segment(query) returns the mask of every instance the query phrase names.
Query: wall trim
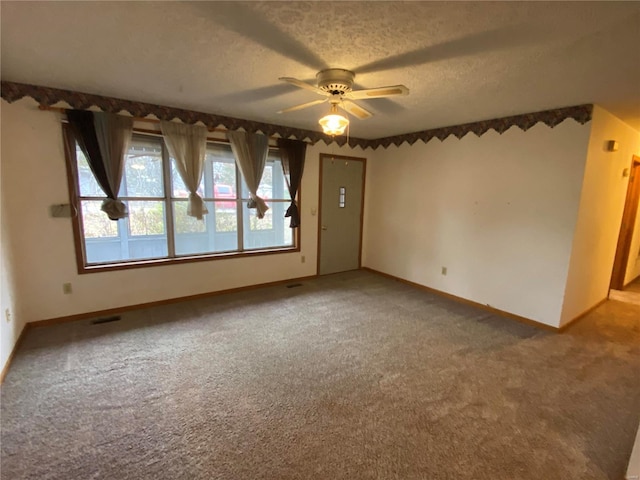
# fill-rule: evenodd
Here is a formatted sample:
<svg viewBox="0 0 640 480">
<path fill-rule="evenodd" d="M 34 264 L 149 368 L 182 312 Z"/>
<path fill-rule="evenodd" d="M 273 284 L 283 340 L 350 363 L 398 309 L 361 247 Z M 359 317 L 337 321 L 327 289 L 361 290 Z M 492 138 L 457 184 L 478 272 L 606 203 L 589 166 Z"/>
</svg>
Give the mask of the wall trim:
<svg viewBox="0 0 640 480">
<path fill-rule="evenodd" d="M 533 326 L 558 333 L 562 333 L 568 328 L 595 310 L 603 304 L 608 301 L 608 297 L 603 299 L 591 307 L 559 327 L 555 327 L 524 317 L 476 302 L 426 286 L 389 274 L 367 267 L 362 267 L 362 269 L 400 282 L 411 286 L 452 300 L 479 308 L 496 314 L 505 317 Z"/>
<path fill-rule="evenodd" d="M 308 280 L 318 277 L 315 275 L 309 275 L 311 276 L 299 277 L 283 280 L 227 289 L 208 292 L 192 295 L 177 297 L 155 301 L 136 304 L 89 312 L 28 322 L 27 326 L 34 328 L 42 327 L 81 320 L 92 318 L 112 315 L 134 310 L 183 302 L 227 294 L 242 292 L 266 287 L 270 287 Z"/>
<path fill-rule="evenodd" d="M 122 313 L 133 310 L 177 303 L 221 295 L 246 291 L 266 287 L 285 285 L 289 283 L 309 280 L 317 277 L 319 275 L 311 275 L 309 276 L 299 277 L 283 280 L 227 289 L 180 297 L 113 308 L 47 319 L 28 322 L 24 325 L 20 334 L 0 374 L 0 384 L 3 382 L 8 372 L 13 359 L 25 336 L 27 331 L 33 328 L 43 327 L 76 321 L 92 318 L 107 316 Z"/>
<path fill-rule="evenodd" d="M 19 100 L 24 97 L 30 97 L 41 105 L 49 107 L 63 101 L 73 109 L 86 110 L 94 105 L 103 111 L 117 114 L 124 111 L 135 117 L 144 118 L 153 114 L 157 119 L 170 121 L 176 118 L 188 124 L 201 122 L 209 128 L 215 128 L 221 126 L 228 130 L 237 130 L 241 128 L 250 133 L 261 133 L 269 136 L 278 135 L 284 138 L 294 138 L 300 140 L 307 140 L 314 144 L 322 140 L 328 145 L 333 142 L 333 138 L 321 132 L 259 122 L 208 113 L 105 96 L 35 85 L 4 81 L 0 81 L 0 87 L 1 97 L 9 103 Z M 339 137 L 334 140 L 341 145 L 346 144 L 346 137 Z M 361 139 L 352 139 L 356 144 Z"/>
<path fill-rule="evenodd" d="M 495 130 L 500 135 L 515 125 L 525 132 L 538 123 L 543 123 L 552 129 L 566 119 L 572 119 L 582 125 L 592 120 L 593 104 L 585 104 L 583 105 L 573 106 L 529 113 L 480 121 L 476 122 L 421 131 L 412 133 L 377 139 L 375 147 L 381 146 L 386 149 L 391 144 L 398 146 L 405 142 L 412 146 L 418 139 L 426 143 L 436 137 L 442 142 L 452 134 L 459 140 L 469 133 L 474 133 L 478 138 L 490 130 Z"/>
<path fill-rule="evenodd" d="M 443 141 L 451 135 L 459 139 L 472 132 L 479 137 L 491 129 L 502 134 L 514 125 L 525 131 L 539 123 L 543 123 L 552 128 L 567 119 L 572 119 L 583 125 L 592 119 L 593 104 L 585 104 L 491 119 L 459 125 L 443 127 L 376 139 L 365 139 L 343 136 L 331 137 L 321 132 L 276 125 L 172 107 L 48 87 L 5 81 L 0 81 L 0 96 L 10 104 L 24 97 L 30 97 L 46 108 L 63 101 L 72 108 L 83 110 L 95 106 L 106 112 L 117 113 L 124 111 L 135 117 L 142 118 L 152 115 L 161 120 L 171 120 L 175 118 L 190 124 L 200 121 L 209 128 L 215 128 L 221 125 L 228 130 L 237 130 L 241 128 L 248 132 L 254 133 L 259 132 L 269 136 L 277 135 L 283 138 L 293 138 L 314 144 L 321 141 L 328 145 L 334 142 L 341 146 L 347 144 L 352 147 L 371 148 L 375 150 L 379 147 L 387 148 L 391 144 L 399 146 L 405 142 L 411 145 L 420 140 L 426 143 L 435 138 Z"/>
<path fill-rule="evenodd" d="M 22 329 L 10 353 L 0 374 L 0 384 L 3 383 L 11 365 L 16 353 L 22 342 L 25 337 L 25 334 L 28 329 L 28 324 L 24 324 Z"/>
<path fill-rule="evenodd" d="M 26 335 L 27 331 L 31 329 L 99 317 L 112 315 L 133 310 L 171 304 L 228 294 L 281 285 L 313 279 L 320 275 L 312 275 L 247 286 L 215 291 L 192 295 L 107 309 L 41 320 L 32 321 L 25 324 L 0 374 L 0 384 L 4 382 L 13 360 Z M 587 315 L 607 301 L 608 297 L 562 326 L 558 328 L 482 304 L 407 280 L 367 267 L 361 267 L 361 269 L 399 282 L 424 291 L 487 311 L 532 326 L 554 332 L 563 332 L 566 328 Z"/>
<path fill-rule="evenodd" d="M 608 296 L 598 302 L 593 306 L 587 309 L 575 317 L 559 327 L 558 329 L 559 333 L 564 331 L 578 321 L 585 317 L 603 304 L 609 300 Z"/>
<path fill-rule="evenodd" d="M 537 321 L 498 309 L 451 294 L 417 283 L 367 267 L 362 267 L 362 269 L 397 281 L 413 287 L 457 302 L 476 307 L 483 310 L 523 323 L 532 326 L 557 333 L 561 329 Z"/>
</svg>

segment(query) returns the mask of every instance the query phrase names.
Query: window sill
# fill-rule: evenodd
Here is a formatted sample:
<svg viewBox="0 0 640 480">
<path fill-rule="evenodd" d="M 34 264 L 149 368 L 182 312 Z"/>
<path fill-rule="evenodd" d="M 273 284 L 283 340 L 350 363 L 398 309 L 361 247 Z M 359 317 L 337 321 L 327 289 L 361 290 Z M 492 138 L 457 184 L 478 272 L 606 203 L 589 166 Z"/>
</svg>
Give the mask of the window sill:
<svg viewBox="0 0 640 480">
<path fill-rule="evenodd" d="M 292 247 L 273 248 L 267 249 L 246 251 L 242 252 L 233 252 L 199 255 L 183 256 L 171 258 L 148 259 L 105 264 L 96 264 L 79 266 L 78 271 L 79 274 L 97 273 L 111 271 L 172 265 L 197 262 L 234 259 L 251 257 L 299 252 L 300 246 L 294 246 Z"/>
</svg>

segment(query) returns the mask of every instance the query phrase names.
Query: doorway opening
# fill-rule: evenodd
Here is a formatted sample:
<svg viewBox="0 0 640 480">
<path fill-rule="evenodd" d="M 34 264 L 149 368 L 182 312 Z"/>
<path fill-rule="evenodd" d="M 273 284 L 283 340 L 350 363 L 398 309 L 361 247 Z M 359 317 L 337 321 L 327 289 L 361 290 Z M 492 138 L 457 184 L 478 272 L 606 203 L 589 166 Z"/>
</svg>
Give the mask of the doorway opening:
<svg viewBox="0 0 640 480">
<path fill-rule="evenodd" d="M 610 289 L 618 290 L 622 290 L 626 287 L 625 280 L 626 279 L 631 261 L 634 266 L 639 259 L 640 253 L 637 247 L 632 249 L 632 244 L 637 218 L 638 207 L 640 199 L 640 157 L 634 155 L 632 161 L 630 172 L 630 176 L 618 241 L 610 286 Z M 637 275 L 635 279 L 631 279 L 626 283 L 631 283 L 637 279 Z"/>
</svg>

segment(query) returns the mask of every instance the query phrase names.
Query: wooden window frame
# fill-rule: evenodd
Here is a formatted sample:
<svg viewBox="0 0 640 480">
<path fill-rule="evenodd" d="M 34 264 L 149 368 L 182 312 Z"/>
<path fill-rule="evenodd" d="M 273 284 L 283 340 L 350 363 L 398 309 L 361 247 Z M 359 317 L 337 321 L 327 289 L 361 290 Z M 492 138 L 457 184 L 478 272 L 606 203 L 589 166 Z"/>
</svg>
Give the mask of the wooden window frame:
<svg viewBox="0 0 640 480">
<path fill-rule="evenodd" d="M 174 256 L 170 256 L 150 259 L 136 260 L 127 260 L 107 263 L 93 264 L 87 264 L 82 222 L 76 152 L 71 147 L 76 145 L 68 124 L 63 123 L 62 130 L 69 198 L 77 268 L 78 274 L 82 274 L 180 264 L 198 262 L 271 255 L 288 254 L 300 252 L 301 236 L 301 227 L 296 227 L 292 237 L 293 245 L 289 247 L 278 247 L 217 253 L 209 253 Z M 163 179 L 165 190 L 164 199 L 167 219 L 166 226 L 168 244 L 174 242 L 172 203 L 171 191 L 166 189 L 169 180 L 167 173 L 170 167 L 163 157 Z M 152 132 L 148 130 L 134 129 L 134 133 L 139 134 L 161 136 L 159 132 Z M 300 208 L 302 196 L 300 187 L 296 198 L 296 202 Z M 237 182 L 241 184 L 240 172 L 236 165 Z M 218 142 L 221 140 L 208 138 L 206 142 Z M 236 201 L 243 202 L 247 200 L 239 197 Z M 162 143 L 163 151 L 167 147 Z M 240 216 L 238 223 L 243 220 Z"/>
</svg>

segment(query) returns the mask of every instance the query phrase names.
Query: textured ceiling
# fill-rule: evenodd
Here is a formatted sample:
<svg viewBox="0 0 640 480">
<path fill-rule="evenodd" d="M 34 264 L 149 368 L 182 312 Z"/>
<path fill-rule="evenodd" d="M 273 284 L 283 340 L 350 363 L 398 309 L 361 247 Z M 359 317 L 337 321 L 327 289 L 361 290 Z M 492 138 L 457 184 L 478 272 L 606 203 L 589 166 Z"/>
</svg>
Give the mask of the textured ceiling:
<svg viewBox="0 0 640 480">
<path fill-rule="evenodd" d="M 289 76 L 313 82 L 317 71 L 330 66 L 355 70 L 357 88 L 369 88 L 402 83 L 410 89 L 410 96 L 360 101 L 375 117 L 365 120 L 352 119 L 350 135 L 362 138 L 374 138 L 559 107 L 589 103 L 599 104 L 640 131 L 640 2 L 169 2 L 0 2 L 1 27 L 1 78 L 5 80 L 80 91 L 319 131 L 317 120 L 329 110 L 326 104 L 286 114 L 274 113 L 281 109 L 320 98 L 315 94 L 278 81 L 278 77 Z"/>
</svg>

